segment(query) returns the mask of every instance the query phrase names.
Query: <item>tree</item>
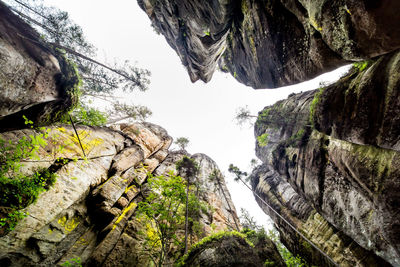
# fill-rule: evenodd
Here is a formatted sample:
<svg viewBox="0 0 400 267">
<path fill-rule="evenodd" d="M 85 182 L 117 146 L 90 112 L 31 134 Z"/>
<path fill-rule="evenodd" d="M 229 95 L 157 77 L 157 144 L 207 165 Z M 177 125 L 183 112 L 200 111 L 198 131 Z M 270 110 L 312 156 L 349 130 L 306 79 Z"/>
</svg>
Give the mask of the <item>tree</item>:
<svg viewBox="0 0 400 267">
<path fill-rule="evenodd" d="M 244 183 L 248 181 L 247 172 L 243 172 L 236 166 L 232 164 L 230 164 L 228 170 L 231 173 L 235 175 L 234 180 L 234 181 L 238 182 L 239 180 L 243 182 Z"/>
<path fill-rule="evenodd" d="M 235 117 L 234 119 L 237 123 L 240 127 L 241 126 L 248 123 L 252 126 L 253 122 L 252 120 L 257 117 L 256 115 L 252 115 L 247 105 L 244 107 L 239 107 L 236 111 Z"/>
<path fill-rule="evenodd" d="M 245 231 L 246 235 L 250 238 L 249 234 L 259 239 L 267 237 L 273 241 L 277 247 L 279 252 L 288 267 L 304 267 L 309 266 L 299 256 L 295 257 L 292 254 L 279 240 L 279 233 L 275 230 L 270 230 L 267 234 L 263 226 L 258 225 L 254 219 L 247 210 L 241 208 L 241 214 L 240 219 Z M 230 163 L 228 171 L 235 175 L 234 181 L 241 181 L 247 187 L 258 197 L 257 193 L 248 185 L 246 183 L 248 180 L 247 173 L 242 171 L 237 167 Z"/>
<path fill-rule="evenodd" d="M 181 137 L 177 138 L 174 142 L 181 150 L 185 150 L 190 141 L 189 140 L 188 138 L 184 137 Z"/>
<path fill-rule="evenodd" d="M 179 176 L 175 176 L 171 172 L 168 176 L 152 176 L 150 173 L 147 180 L 147 185 L 150 190 L 145 200 L 139 203 L 137 211 L 137 216 L 146 226 L 145 245 L 147 253 L 156 266 L 162 267 L 171 249 L 172 244 L 178 245 L 182 242 L 177 234 L 184 220 L 182 213 L 182 205 L 185 200 L 185 180 Z"/>
<path fill-rule="evenodd" d="M 146 107 L 138 106 L 132 104 L 120 103 L 115 100 L 114 92 L 120 88 L 124 92 L 132 92 L 135 90 L 144 91 L 148 90 L 150 71 L 138 68 L 132 65 L 127 60 L 122 63 L 103 64 L 96 60 L 96 50 L 94 46 L 87 41 L 80 26 L 74 23 L 69 17 L 68 13 L 53 7 L 47 7 L 40 3 L 40 1 L 14 0 L 17 4 L 12 7 L 19 15 L 38 30 L 46 42 L 67 53 L 69 59 L 75 63 L 82 79 L 82 83 L 79 110 L 71 113 L 74 120 L 91 125 L 97 125 L 99 120 L 114 123 L 123 119 L 144 119 L 152 114 Z M 106 112 L 102 112 L 90 106 L 91 102 L 94 98 L 110 102 L 112 109 Z M 92 109 L 88 112 L 95 112 L 97 116 L 88 116 L 86 120 L 80 120 L 80 117 L 82 108 Z M 95 118 L 95 121 L 90 121 L 91 118 Z"/>
<path fill-rule="evenodd" d="M 258 225 L 254 218 L 250 214 L 246 209 L 242 208 L 241 207 L 240 214 L 241 212 L 240 219 L 241 225 L 245 228 L 251 230 L 257 231 L 264 227 Z"/>
<path fill-rule="evenodd" d="M 196 161 L 186 156 L 184 156 L 181 160 L 176 163 L 176 168 L 179 173 L 184 177 L 186 177 L 186 199 L 185 220 L 185 246 L 184 253 L 186 254 L 188 250 L 187 239 L 188 241 L 188 221 L 189 213 L 188 209 L 189 203 L 189 186 L 190 182 L 195 176 L 199 171 L 199 167 Z"/>
<path fill-rule="evenodd" d="M 251 169 L 253 169 L 258 166 L 260 161 L 257 159 L 253 158 L 252 160 L 251 158 L 250 165 Z"/>
</svg>

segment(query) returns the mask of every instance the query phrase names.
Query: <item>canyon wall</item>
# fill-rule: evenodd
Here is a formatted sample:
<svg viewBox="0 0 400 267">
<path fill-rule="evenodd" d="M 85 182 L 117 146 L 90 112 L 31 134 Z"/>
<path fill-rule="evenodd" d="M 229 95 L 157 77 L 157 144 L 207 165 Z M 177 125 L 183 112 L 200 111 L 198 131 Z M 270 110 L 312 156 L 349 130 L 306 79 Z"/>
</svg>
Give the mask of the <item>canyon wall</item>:
<svg viewBox="0 0 400 267">
<path fill-rule="evenodd" d="M 168 152 L 172 139 L 163 128 L 149 123 L 137 123 L 129 125 L 119 125 L 112 128 L 93 128 L 81 125 L 77 129 L 87 158 L 83 157 L 80 145 L 72 127 L 63 125 L 49 127 L 48 144 L 38 152 L 40 160 L 29 160 L 23 163 L 23 173 L 29 175 L 39 167 L 54 170 L 57 180 L 53 187 L 40 195 L 37 201 L 23 210 L 28 215 L 18 223 L 15 229 L 0 238 L 0 262 L 2 266 L 16 266 L 59 265 L 68 260 L 79 258 L 82 263 L 89 266 L 142 266 L 141 241 L 138 231 L 140 224 L 135 218 L 134 212 L 138 204 L 143 198 L 141 191 L 148 172 L 158 175 L 166 175 L 171 170 L 176 172 L 175 165 L 187 152 Z M 215 162 L 205 155 L 197 154 L 192 157 L 199 164 L 200 172 L 195 178 L 198 185 L 202 188 L 199 198 L 207 203 L 212 208 L 201 215 L 201 226 L 205 232 L 197 240 L 215 231 L 237 229 L 239 224 L 236 212 L 223 178 Z M 15 143 L 23 137 L 38 134 L 37 130 L 26 129 L 2 133 L 1 138 Z M 210 179 L 211 172 L 219 175 L 214 179 Z"/>
<path fill-rule="evenodd" d="M 302 0 L 248 0 L 236 1 L 232 0 L 192 1 L 160 0 L 138 0 L 139 5 L 148 15 L 156 31 L 164 35 L 168 43 L 176 52 L 187 69 L 192 81 L 202 80 L 207 83 L 211 78 L 217 66 L 223 71 L 229 72 L 240 82 L 254 88 L 273 88 L 298 83 L 348 63 L 362 60 L 382 55 L 400 48 L 400 34 L 398 30 L 400 18 L 400 3 L 396 0 L 374 2 L 368 1 L 342 0 L 333 2 L 325 0 L 312 1 Z"/>
<path fill-rule="evenodd" d="M 399 91 L 400 54 L 396 52 L 381 57 L 360 69 L 354 68 L 336 83 L 324 86 L 318 90 L 297 94 L 266 108 L 260 112 L 255 127 L 255 134 L 259 139 L 263 136 L 264 142 L 257 142 L 256 153 L 264 164 L 252 173 L 252 188 L 277 209 L 300 230 L 340 265 L 349 266 L 356 264 L 364 266 L 382 266 L 376 255 L 395 266 L 399 265 L 400 228 L 398 223 L 400 214 L 398 201 L 400 185 L 399 176 L 400 156 L 399 152 L 400 128 L 397 115 L 400 110 Z M 272 214 L 264 204 L 260 203 L 266 212 L 273 216 L 284 239 L 292 251 L 305 251 L 308 245 L 281 221 Z"/>
</svg>

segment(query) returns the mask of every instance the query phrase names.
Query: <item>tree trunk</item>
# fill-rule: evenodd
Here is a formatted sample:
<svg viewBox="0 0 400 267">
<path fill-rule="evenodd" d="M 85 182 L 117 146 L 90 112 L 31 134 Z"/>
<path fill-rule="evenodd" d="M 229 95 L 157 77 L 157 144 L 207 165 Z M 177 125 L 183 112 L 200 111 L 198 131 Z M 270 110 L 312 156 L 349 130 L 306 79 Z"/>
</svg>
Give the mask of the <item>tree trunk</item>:
<svg viewBox="0 0 400 267">
<path fill-rule="evenodd" d="M 188 250 L 187 238 L 188 236 L 188 210 L 189 188 L 189 179 L 187 179 L 186 196 L 186 206 L 185 223 L 185 247 L 184 254 L 186 254 Z"/>
</svg>

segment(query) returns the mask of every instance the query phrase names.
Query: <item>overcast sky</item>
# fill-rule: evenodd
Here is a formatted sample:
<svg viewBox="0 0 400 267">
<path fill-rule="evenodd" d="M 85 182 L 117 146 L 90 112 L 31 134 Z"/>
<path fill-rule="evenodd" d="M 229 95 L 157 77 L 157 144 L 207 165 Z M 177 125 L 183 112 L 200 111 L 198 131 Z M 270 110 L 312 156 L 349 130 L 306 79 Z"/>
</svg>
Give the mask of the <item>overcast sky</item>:
<svg viewBox="0 0 400 267">
<path fill-rule="evenodd" d="M 257 114 L 263 108 L 287 97 L 290 93 L 311 90 L 317 88 L 320 81 L 333 81 L 343 69 L 332 74 L 326 74 L 317 79 L 294 86 L 272 89 L 255 90 L 239 83 L 230 75 L 216 71 L 211 81 L 207 84 L 200 82 L 192 84 L 187 73 L 174 50 L 167 43 L 162 35 L 157 35 L 150 25 L 150 21 L 145 13 L 140 9 L 135 0 L 93 1 L 71 0 L 47 0 L 46 2 L 70 13 L 70 17 L 83 28 L 88 40 L 98 48 L 99 55 L 111 61 L 115 58 L 121 60 L 127 59 L 133 62 L 137 62 L 137 66 L 148 69 L 152 72 L 150 90 L 143 93 L 139 92 L 123 97 L 134 103 L 145 105 L 153 111 L 153 115 L 148 121 L 158 124 L 167 130 L 171 136 L 175 138 L 183 136 L 190 139 L 190 144 L 187 149 L 190 154 L 203 153 L 215 160 L 224 174 L 238 213 L 241 207 L 246 208 L 257 220 L 260 224 L 266 225 L 268 220 L 256 203 L 252 194 L 242 185 L 236 184 L 227 170 L 230 162 L 248 172 L 250 160 L 255 157 L 255 140 L 252 127 L 239 128 L 233 120 L 236 108 L 248 105 L 253 114 Z"/>
</svg>

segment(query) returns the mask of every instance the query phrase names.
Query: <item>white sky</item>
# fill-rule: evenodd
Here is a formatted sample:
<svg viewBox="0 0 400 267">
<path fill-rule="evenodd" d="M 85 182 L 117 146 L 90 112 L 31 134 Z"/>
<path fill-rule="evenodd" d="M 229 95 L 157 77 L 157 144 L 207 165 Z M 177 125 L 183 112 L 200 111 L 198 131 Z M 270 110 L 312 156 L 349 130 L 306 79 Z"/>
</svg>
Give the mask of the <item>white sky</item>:
<svg viewBox="0 0 400 267">
<path fill-rule="evenodd" d="M 226 177 L 226 181 L 238 213 L 241 207 L 246 208 L 259 223 L 268 227 L 268 218 L 258 206 L 251 192 L 242 185 L 236 184 L 227 170 L 231 162 L 243 170 L 249 171 L 250 160 L 255 157 L 255 140 L 252 127 L 245 126 L 241 129 L 233 120 L 236 108 L 247 105 L 255 116 L 263 108 L 287 97 L 290 93 L 304 91 L 318 88 L 319 81 L 334 81 L 338 74 L 344 72 L 343 68 L 332 74 L 326 74 L 317 79 L 294 86 L 270 90 L 255 90 L 238 83 L 232 76 L 217 71 L 209 84 L 199 82 L 192 84 L 187 73 L 174 50 L 167 43 L 162 35 L 157 35 L 151 27 L 149 18 L 139 7 L 135 0 L 117 0 L 111 1 L 101 0 L 93 1 L 71 0 L 47 0 L 46 2 L 70 13 L 70 17 L 83 28 L 88 40 L 96 46 L 100 56 L 106 56 L 110 62 L 115 58 L 122 60 L 128 59 L 132 62 L 137 62 L 137 66 L 148 69 L 152 72 L 150 90 L 143 93 L 139 92 L 123 97 L 137 104 L 148 106 L 153 112 L 153 116 L 148 120 L 166 129 L 173 138 L 184 136 L 190 138 L 190 144 L 187 149 L 190 154 L 203 153 L 215 160 Z"/>
</svg>

